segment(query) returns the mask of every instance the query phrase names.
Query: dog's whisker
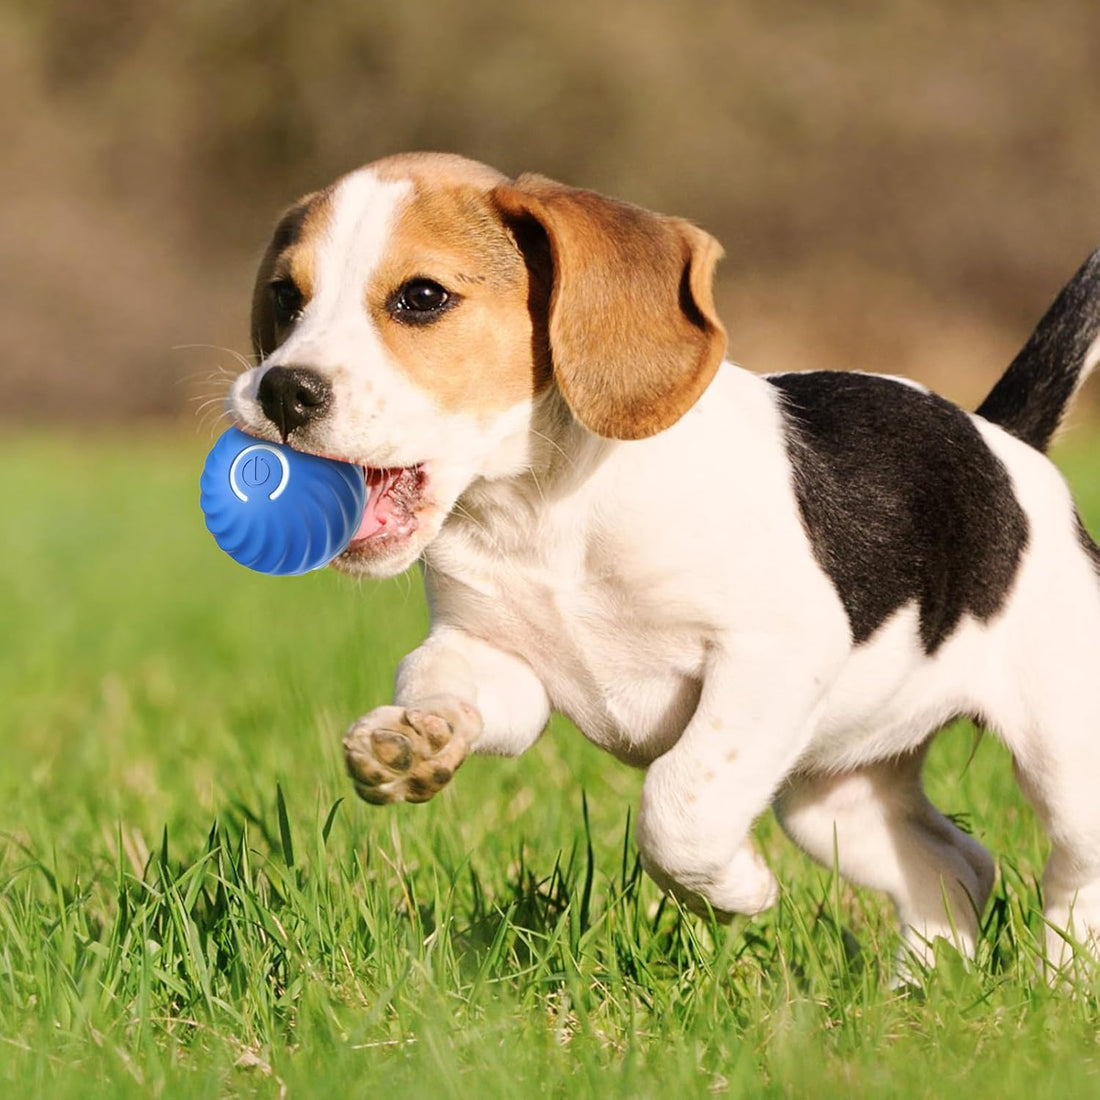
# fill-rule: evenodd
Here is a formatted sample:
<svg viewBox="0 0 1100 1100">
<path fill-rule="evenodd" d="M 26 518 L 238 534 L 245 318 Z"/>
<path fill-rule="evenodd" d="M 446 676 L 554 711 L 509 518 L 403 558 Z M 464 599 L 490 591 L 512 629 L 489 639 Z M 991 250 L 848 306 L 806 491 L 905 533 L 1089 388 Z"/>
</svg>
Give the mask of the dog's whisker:
<svg viewBox="0 0 1100 1100">
<path fill-rule="evenodd" d="M 522 468 L 521 472 L 529 476 L 535 488 L 541 503 L 545 506 L 546 498 L 533 465 L 528 465 Z"/>
<path fill-rule="evenodd" d="M 210 411 L 197 420 L 196 429 L 197 433 L 212 438 L 221 431 L 224 427 L 221 416 L 211 411 Z"/>
<path fill-rule="evenodd" d="M 251 369 L 258 361 L 258 357 L 254 354 L 246 355 L 233 348 L 205 343 L 190 343 L 186 344 L 175 345 L 170 349 L 174 351 L 197 350 L 205 350 L 222 352 L 229 355 L 245 370 Z"/>
<path fill-rule="evenodd" d="M 542 440 L 556 450 L 567 463 L 571 466 L 575 464 L 575 460 L 552 438 L 536 429 L 530 428 L 531 434 Z"/>
<path fill-rule="evenodd" d="M 514 567 L 511 558 L 503 546 L 486 525 L 476 517 L 464 506 L 457 501 L 452 508 L 453 513 L 466 520 L 478 529 L 497 553 L 499 561 L 510 568 Z"/>
<path fill-rule="evenodd" d="M 195 413 L 196 417 L 205 428 L 208 418 L 212 421 L 224 414 L 225 410 L 224 401 L 219 398 L 212 398 L 204 401 L 196 408 Z"/>
<path fill-rule="evenodd" d="M 225 390 L 219 387 L 217 390 L 206 390 L 192 395 L 187 399 L 193 404 L 206 404 L 212 402 L 220 401 L 225 402 L 227 395 Z"/>
<path fill-rule="evenodd" d="M 200 385 L 204 390 L 208 387 L 216 387 L 220 390 L 227 390 L 227 384 L 233 382 L 239 375 L 225 368 L 216 368 L 193 372 L 180 376 L 175 381 L 176 386 L 191 387 Z"/>
<path fill-rule="evenodd" d="M 404 602 L 406 606 L 411 598 L 413 590 L 413 579 L 409 571 L 405 571 L 401 576 L 404 582 L 405 587 L 404 594 Z"/>
</svg>

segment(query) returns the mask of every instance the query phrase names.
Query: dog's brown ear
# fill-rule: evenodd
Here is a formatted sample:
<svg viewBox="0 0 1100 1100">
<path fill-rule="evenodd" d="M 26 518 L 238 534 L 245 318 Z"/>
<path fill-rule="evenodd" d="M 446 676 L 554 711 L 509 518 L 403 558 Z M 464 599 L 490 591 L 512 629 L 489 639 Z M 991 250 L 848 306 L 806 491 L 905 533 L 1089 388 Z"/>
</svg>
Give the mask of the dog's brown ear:
<svg viewBox="0 0 1100 1100">
<path fill-rule="evenodd" d="M 685 220 L 663 216 L 586 190 L 568 187 L 537 175 L 526 175 L 494 189 L 491 197 L 506 220 L 516 224 L 533 219 L 545 233 L 549 246 L 550 279 L 548 335 L 556 383 L 577 419 L 594 434 L 615 439 L 643 439 L 672 425 L 690 408 L 710 382 L 725 353 L 726 333 L 715 313 L 712 292 L 713 272 L 723 250 L 716 240 Z"/>
</svg>

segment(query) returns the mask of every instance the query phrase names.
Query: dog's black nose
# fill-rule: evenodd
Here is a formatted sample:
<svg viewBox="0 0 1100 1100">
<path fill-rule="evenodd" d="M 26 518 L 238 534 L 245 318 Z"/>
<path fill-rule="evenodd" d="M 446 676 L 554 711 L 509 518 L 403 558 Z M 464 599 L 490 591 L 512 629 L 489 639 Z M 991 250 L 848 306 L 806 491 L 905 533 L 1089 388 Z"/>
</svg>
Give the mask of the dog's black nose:
<svg viewBox="0 0 1100 1100">
<path fill-rule="evenodd" d="M 257 392 L 259 402 L 265 414 L 279 429 L 284 441 L 292 431 L 323 414 L 330 403 L 332 391 L 331 383 L 318 373 L 307 368 L 275 366 L 267 370 L 260 381 Z"/>
</svg>

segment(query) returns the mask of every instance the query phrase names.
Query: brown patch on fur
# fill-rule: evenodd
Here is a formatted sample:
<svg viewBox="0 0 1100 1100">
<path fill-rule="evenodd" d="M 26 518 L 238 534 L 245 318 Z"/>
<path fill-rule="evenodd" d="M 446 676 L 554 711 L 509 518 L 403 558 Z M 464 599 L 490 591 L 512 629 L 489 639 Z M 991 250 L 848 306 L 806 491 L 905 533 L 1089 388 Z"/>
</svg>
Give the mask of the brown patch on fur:
<svg viewBox="0 0 1100 1100">
<path fill-rule="evenodd" d="M 291 278 L 301 293 L 305 303 L 314 293 L 314 259 L 317 239 L 330 217 L 330 192 L 326 190 L 305 196 L 281 215 L 259 266 L 253 291 L 251 321 L 251 335 L 254 352 L 261 359 L 268 355 L 283 342 L 290 330 L 276 324 L 270 288 L 272 282 L 282 278 Z"/>
<path fill-rule="evenodd" d="M 549 384 L 550 373 L 544 338 L 539 336 L 541 319 L 545 313 L 545 294 L 534 279 L 514 238 L 487 197 L 487 189 L 503 177 L 489 169 L 460 158 L 442 157 L 441 164 L 423 154 L 388 159 L 374 168 L 384 178 L 411 178 L 414 193 L 401 207 L 382 258 L 366 289 L 366 306 L 389 354 L 414 385 L 432 394 L 441 408 L 495 414 L 534 396 Z M 436 281 L 458 300 L 456 305 L 428 324 L 406 323 L 390 314 L 391 298 L 405 282 L 418 277 Z"/>
<path fill-rule="evenodd" d="M 491 196 L 505 217 L 513 221 L 534 220 L 546 235 L 552 272 L 548 330 L 555 379 L 576 418 L 598 436 L 631 440 L 652 435 L 674 424 L 699 397 L 712 378 L 725 353 L 725 332 L 715 313 L 711 285 L 721 246 L 708 234 L 682 219 L 666 217 L 589 191 L 568 187 L 536 175 L 523 175 L 513 184 L 498 185 Z"/>
</svg>

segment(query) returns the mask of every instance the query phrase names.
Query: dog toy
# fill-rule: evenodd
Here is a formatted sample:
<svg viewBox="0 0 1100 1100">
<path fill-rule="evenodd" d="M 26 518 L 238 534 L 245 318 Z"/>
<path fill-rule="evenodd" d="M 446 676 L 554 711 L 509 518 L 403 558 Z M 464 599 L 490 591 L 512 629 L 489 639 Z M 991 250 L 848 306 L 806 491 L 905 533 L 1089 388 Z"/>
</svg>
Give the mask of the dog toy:
<svg viewBox="0 0 1100 1100">
<path fill-rule="evenodd" d="M 287 446 L 257 439 L 231 427 L 215 443 L 206 460 L 200 482 L 200 503 L 207 527 L 220 548 L 240 564 L 259 572 L 274 575 L 296 575 L 325 566 L 348 546 L 361 522 L 368 495 L 362 467 L 297 451 Z"/>
</svg>

